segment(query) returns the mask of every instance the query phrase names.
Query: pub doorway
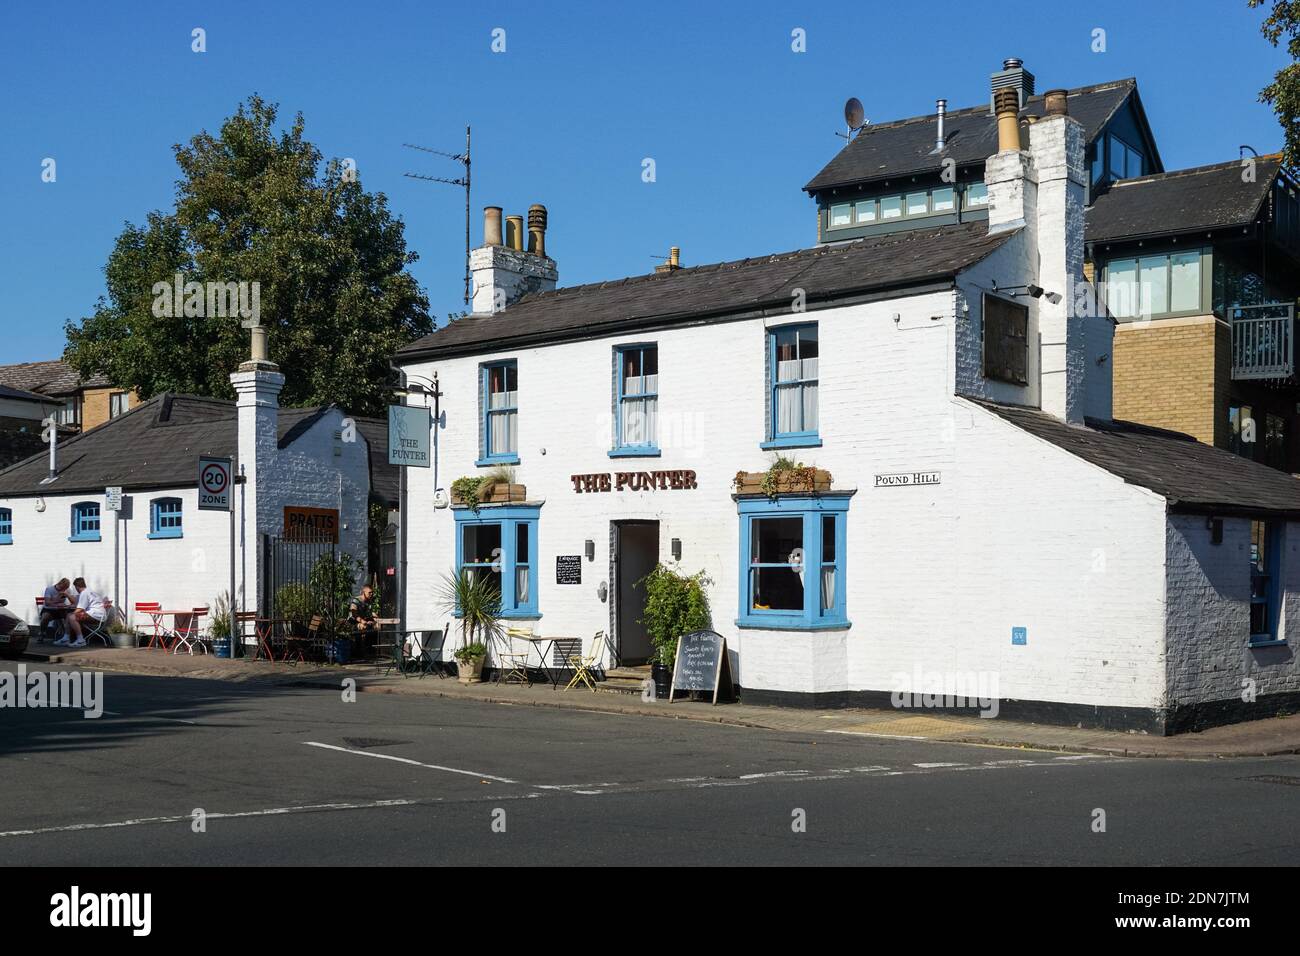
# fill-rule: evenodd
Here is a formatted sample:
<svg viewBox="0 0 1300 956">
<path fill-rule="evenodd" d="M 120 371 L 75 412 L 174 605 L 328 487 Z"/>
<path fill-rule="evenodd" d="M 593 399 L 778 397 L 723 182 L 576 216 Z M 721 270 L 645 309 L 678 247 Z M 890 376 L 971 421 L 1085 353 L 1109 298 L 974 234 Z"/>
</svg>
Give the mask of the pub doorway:
<svg viewBox="0 0 1300 956">
<path fill-rule="evenodd" d="M 614 602 L 611 618 L 614 630 L 614 645 L 617 649 L 619 666 L 646 664 L 654 652 L 646 627 L 640 623 L 645 607 L 645 591 L 638 583 L 654 569 L 659 560 L 659 522 L 652 520 L 626 520 L 612 522 L 612 575 Z"/>
</svg>

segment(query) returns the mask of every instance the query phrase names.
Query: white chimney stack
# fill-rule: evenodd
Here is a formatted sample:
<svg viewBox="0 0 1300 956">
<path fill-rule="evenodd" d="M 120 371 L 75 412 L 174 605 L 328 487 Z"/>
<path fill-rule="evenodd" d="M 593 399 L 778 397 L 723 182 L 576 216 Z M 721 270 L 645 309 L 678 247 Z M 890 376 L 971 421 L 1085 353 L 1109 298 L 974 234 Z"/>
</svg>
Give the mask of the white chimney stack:
<svg viewBox="0 0 1300 956">
<path fill-rule="evenodd" d="M 554 290 L 558 279 L 556 263 L 545 254 L 545 235 L 547 216 L 546 207 L 536 204 L 529 208 L 527 219 L 528 248 L 523 248 L 523 217 L 508 217 L 507 241 L 503 242 L 501 207 L 485 207 L 484 245 L 471 251 L 470 264 L 473 280 L 472 310 L 474 315 L 488 315 L 503 310 L 529 293 Z"/>
</svg>

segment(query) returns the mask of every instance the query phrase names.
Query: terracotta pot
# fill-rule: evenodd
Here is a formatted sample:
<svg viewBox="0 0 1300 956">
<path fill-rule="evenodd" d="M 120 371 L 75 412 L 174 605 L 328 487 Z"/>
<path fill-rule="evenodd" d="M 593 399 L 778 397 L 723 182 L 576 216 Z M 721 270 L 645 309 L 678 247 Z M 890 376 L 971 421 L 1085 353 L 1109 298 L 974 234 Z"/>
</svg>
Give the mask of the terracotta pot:
<svg viewBox="0 0 1300 956">
<path fill-rule="evenodd" d="M 480 683 L 485 659 L 483 655 L 466 660 L 457 660 L 458 676 L 458 682 L 465 684 Z"/>
</svg>

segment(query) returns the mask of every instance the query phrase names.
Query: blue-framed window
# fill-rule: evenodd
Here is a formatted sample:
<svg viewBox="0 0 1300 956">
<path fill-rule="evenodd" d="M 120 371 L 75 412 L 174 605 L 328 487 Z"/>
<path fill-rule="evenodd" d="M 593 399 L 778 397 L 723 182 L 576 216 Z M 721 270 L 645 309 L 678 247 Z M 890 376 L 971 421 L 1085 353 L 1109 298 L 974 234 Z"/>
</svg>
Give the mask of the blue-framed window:
<svg viewBox="0 0 1300 956">
<path fill-rule="evenodd" d="M 71 541 L 100 541 L 101 511 L 100 504 L 96 502 L 79 502 L 72 505 L 71 516 Z"/>
<path fill-rule="evenodd" d="M 482 454 L 478 464 L 518 463 L 518 371 L 515 359 L 481 365 Z"/>
<path fill-rule="evenodd" d="M 537 532 L 540 506 L 499 506 L 484 505 L 476 512 L 467 508 L 456 509 L 454 513 L 456 532 L 456 564 L 458 571 L 467 571 L 477 579 L 487 577 L 501 592 L 501 617 L 506 618 L 538 618 L 538 547 Z"/>
<path fill-rule="evenodd" d="M 615 347 L 615 447 L 610 455 L 658 455 L 658 364 L 657 343 Z"/>
<path fill-rule="evenodd" d="M 151 501 L 150 533 L 148 537 L 152 539 L 167 538 L 178 538 L 183 536 L 183 518 L 182 503 L 179 498 L 158 498 Z"/>
<path fill-rule="evenodd" d="M 820 446 L 819 427 L 818 329 L 816 323 L 778 327 L 768 330 L 769 403 L 770 432 L 763 448 Z"/>
<path fill-rule="evenodd" d="M 850 500 L 849 495 L 792 495 L 770 499 L 765 496 L 738 501 L 740 524 L 740 604 L 737 625 L 743 627 L 782 629 L 827 629 L 847 627 L 846 604 L 846 518 Z"/>
<path fill-rule="evenodd" d="M 1283 548 L 1284 526 L 1280 521 L 1251 520 L 1250 565 L 1251 595 L 1250 620 L 1250 643 L 1254 645 L 1278 642 L 1285 638 L 1279 627 L 1281 604 L 1281 563 Z"/>
<path fill-rule="evenodd" d="M 13 533 L 12 510 L 7 508 L 0 508 L 0 545 L 11 545 L 13 542 Z"/>
</svg>

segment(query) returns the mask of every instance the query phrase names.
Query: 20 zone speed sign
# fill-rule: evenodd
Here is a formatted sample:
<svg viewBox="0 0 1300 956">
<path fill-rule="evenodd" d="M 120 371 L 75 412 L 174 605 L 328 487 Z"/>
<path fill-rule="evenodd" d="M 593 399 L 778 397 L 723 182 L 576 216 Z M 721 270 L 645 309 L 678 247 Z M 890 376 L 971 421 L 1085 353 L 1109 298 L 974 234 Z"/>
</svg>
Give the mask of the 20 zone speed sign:
<svg viewBox="0 0 1300 956">
<path fill-rule="evenodd" d="M 198 461 L 198 509 L 205 510 L 230 511 L 232 507 L 231 484 L 232 460 L 228 458 L 200 457 Z"/>
</svg>

